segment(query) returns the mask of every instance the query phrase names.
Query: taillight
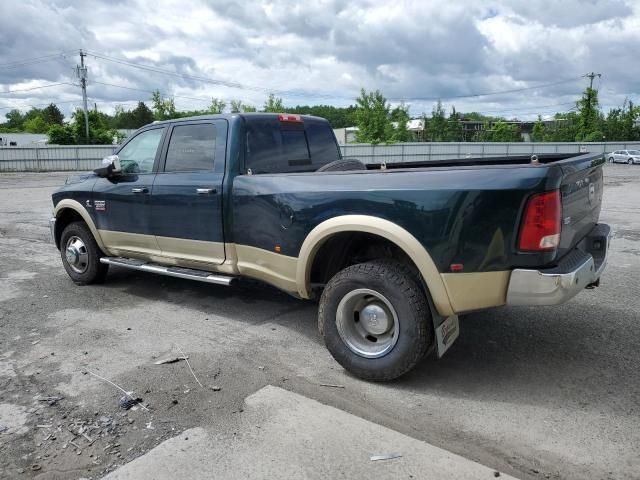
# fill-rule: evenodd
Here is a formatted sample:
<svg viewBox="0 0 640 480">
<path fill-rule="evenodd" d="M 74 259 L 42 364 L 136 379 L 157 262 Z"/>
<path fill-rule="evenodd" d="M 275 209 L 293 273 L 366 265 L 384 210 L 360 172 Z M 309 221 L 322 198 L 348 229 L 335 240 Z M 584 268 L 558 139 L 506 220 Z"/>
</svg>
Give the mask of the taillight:
<svg viewBox="0 0 640 480">
<path fill-rule="evenodd" d="M 519 244 L 519 249 L 525 251 L 547 251 L 556 249 L 560 243 L 561 223 L 561 200 L 559 190 L 534 195 L 530 198 L 527 203 L 520 229 Z"/>
<path fill-rule="evenodd" d="M 289 122 L 302 123 L 302 118 L 300 115 L 294 114 L 281 114 L 279 115 L 278 116 L 278 120 L 281 122 Z"/>
</svg>

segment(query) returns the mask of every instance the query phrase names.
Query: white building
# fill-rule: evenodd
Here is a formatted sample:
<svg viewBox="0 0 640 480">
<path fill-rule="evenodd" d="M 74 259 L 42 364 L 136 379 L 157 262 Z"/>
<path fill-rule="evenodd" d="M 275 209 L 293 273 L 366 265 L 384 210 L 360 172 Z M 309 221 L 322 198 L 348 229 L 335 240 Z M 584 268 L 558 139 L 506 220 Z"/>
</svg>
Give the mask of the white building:
<svg viewBox="0 0 640 480">
<path fill-rule="evenodd" d="M 38 144 L 42 145 L 48 143 L 48 136 L 45 134 L 17 133 L 0 133 L 0 147 L 17 146 L 34 146 Z"/>
</svg>

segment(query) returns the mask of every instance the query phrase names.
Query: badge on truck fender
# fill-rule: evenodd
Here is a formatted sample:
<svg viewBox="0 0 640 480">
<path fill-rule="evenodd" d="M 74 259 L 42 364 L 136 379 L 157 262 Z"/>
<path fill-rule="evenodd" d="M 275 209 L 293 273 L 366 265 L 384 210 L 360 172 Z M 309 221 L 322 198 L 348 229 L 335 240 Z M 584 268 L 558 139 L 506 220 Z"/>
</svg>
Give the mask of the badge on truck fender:
<svg viewBox="0 0 640 480">
<path fill-rule="evenodd" d="M 436 334 L 438 358 L 441 358 L 444 354 L 459 336 L 459 320 L 457 315 L 452 315 L 445 319 L 440 326 L 435 329 Z"/>
</svg>

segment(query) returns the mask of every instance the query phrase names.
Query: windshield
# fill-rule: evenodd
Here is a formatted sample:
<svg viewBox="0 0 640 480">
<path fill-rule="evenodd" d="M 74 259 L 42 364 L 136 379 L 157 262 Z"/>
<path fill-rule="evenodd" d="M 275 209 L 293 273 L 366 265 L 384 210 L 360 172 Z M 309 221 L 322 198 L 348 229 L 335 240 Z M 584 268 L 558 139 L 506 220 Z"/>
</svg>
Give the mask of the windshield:
<svg viewBox="0 0 640 480">
<path fill-rule="evenodd" d="M 629 155 L 640 155 L 640 151 L 638 150 L 630 150 L 628 151 Z"/>
</svg>

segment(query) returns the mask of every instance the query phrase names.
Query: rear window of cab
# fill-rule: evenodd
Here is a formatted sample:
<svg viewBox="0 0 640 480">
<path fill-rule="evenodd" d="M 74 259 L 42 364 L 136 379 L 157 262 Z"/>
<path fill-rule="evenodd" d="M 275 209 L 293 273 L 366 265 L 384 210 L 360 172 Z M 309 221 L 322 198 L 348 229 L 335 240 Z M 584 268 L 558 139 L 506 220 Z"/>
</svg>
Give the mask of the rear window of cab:
<svg viewBox="0 0 640 480">
<path fill-rule="evenodd" d="M 304 118 L 300 121 L 280 121 L 278 116 L 272 116 L 245 117 L 246 142 L 245 161 L 246 168 L 251 170 L 252 174 L 277 173 L 309 172 L 314 171 L 324 165 L 340 158 L 339 150 L 332 130 L 328 122 L 314 119 Z"/>
</svg>

